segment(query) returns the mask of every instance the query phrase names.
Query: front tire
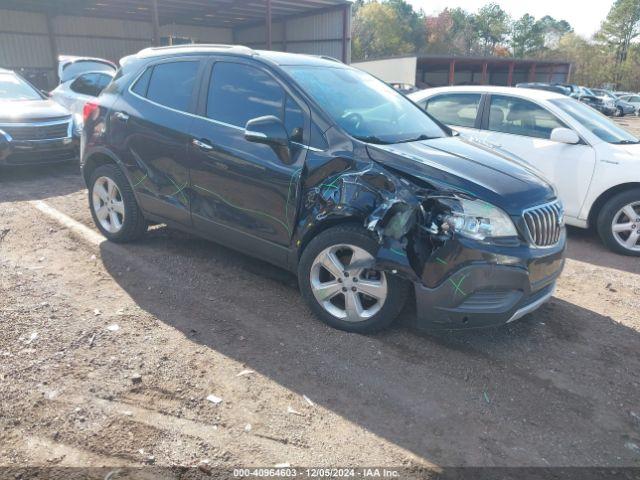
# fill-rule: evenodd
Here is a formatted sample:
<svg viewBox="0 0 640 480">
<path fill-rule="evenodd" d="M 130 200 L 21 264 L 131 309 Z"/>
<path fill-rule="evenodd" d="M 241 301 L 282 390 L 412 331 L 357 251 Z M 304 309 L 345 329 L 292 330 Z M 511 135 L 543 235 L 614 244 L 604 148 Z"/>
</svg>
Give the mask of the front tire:
<svg viewBox="0 0 640 480">
<path fill-rule="evenodd" d="M 118 166 L 110 164 L 97 167 L 91 174 L 89 180 L 89 201 L 91 213 L 95 224 L 103 235 L 112 242 L 122 243 L 137 240 L 147 231 L 148 225 L 138 205 L 132 188 L 124 174 Z"/>
<path fill-rule="evenodd" d="M 610 249 L 620 254 L 632 256 L 640 256 L 640 190 L 636 189 L 617 194 L 606 202 L 600 211 L 597 220 L 597 230 L 604 244 Z"/>
<path fill-rule="evenodd" d="M 408 295 L 408 284 L 396 276 L 385 272 L 358 266 L 372 261 L 378 249 L 378 244 L 371 234 L 363 228 L 353 225 L 344 225 L 331 228 L 323 232 L 312 240 L 303 252 L 298 269 L 298 277 L 301 293 L 316 316 L 332 327 L 349 332 L 368 333 L 386 328 L 394 321 L 404 306 Z"/>
</svg>

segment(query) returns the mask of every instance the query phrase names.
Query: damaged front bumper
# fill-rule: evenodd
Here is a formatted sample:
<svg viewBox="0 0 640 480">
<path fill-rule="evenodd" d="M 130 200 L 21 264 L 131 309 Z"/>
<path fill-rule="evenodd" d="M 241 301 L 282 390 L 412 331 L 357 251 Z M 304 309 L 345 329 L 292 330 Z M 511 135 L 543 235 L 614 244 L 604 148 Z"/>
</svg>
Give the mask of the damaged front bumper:
<svg viewBox="0 0 640 480">
<path fill-rule="evenodd" d="M 472 241 L 461 242 L 448 256 L 442 252 L 435 252 L 434 261 L 425 266 L 427 284 L 420 281 L 414 282 L 417 309 L 416 327 L 453 329 L 497 326 L 514 321 L 535 310 L 552 297 L 556 283 L 564 265 L 565 233 L 555 246 L 542 249 L 526 247 L 512 248 L 485 248 Z M 464 261 L 465 253 L 471 253 L 470 261 Z M 453 268 L 447 269 L 450 264 Z"/>
</svg>

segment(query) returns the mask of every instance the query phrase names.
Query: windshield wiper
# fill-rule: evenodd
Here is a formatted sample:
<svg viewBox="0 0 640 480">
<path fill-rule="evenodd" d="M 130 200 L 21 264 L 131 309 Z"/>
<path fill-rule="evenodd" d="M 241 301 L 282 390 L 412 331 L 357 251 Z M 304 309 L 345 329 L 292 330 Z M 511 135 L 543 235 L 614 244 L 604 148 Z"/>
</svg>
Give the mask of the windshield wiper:
<svg viewBox="0 0 640 480">
<path fill-rule="evenodd" d="M 439 137 L 433 137 L 423 134 L 417 137 L 413 138 L 406 139 L 395 142 L 396 143 L 408 143 L 413 142 L 426 140 L 430 140 Z"/>
<path fill-rule="evenodd" d="M 636 140 L 620 140 L 619 142 L 615 142 L 616 144 L 623 145 L 637 144 L 640 143 L 640 141 Z"/>
<path fill-rule="evenodd" d="M 383 140 L 376 136 L 354 136 L 354 138 L 367 143 L 371 143 L 385 145 L 392 143 L 392 142 L 387 141 Z"/>
</svg>

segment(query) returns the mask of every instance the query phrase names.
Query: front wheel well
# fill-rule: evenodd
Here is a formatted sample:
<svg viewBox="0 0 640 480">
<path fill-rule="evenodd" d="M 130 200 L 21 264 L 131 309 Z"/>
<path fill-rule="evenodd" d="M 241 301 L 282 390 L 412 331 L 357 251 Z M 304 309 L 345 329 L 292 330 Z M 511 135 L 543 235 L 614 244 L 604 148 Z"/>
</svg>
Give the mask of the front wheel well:
<svg viewBox="0 0 640 480">
<path fill-rule="evenodd" d="M 588 218 L 588 224 L 590 228 L 596 225 L 598 214 L 607 201 L 620 193 L 635 189 L 640 189 L 640 182 L 631 182 L 629 183 L 619 184 L 607 190 L 600 195 L 593 204 L 590 210 Z"/>
<path fill-rule="evenodd" d="M 305 249 L 311 240 L 326 230 L 341 225 L 345 225 L 349 224 L 358 226 L 364 228 L 364 223 L 363 219 L 356 217 L 341 217 L 343 218 L 328 219 L 316 225 L 305 233 L 300 241 L 300 245 L 298 246 L 297 259 L 299 261 Z"/>
</svg>

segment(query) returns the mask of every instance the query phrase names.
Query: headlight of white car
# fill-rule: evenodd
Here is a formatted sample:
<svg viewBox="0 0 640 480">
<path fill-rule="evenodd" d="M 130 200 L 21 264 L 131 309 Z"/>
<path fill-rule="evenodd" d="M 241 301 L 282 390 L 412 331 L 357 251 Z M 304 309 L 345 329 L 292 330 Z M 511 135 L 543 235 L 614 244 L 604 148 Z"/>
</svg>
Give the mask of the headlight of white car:
<svg viewBox="0 0 640 480">
<path fill-rule="evenodd" d="M 443 216 L 443 223 L 448 225 L 449 229 L 460 235 L 480 241 L 484 241 L 488 238 L 505 237 L 516 237 L 518 234 L 515 226 L 509 215 L 499 208 L 484 201 L 459 198 L 453 198 L 449 199 L 440 199 L 441 203 L 451 210 Z"/>
</svg>

